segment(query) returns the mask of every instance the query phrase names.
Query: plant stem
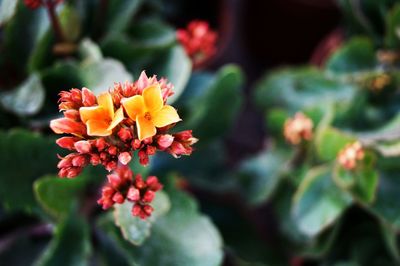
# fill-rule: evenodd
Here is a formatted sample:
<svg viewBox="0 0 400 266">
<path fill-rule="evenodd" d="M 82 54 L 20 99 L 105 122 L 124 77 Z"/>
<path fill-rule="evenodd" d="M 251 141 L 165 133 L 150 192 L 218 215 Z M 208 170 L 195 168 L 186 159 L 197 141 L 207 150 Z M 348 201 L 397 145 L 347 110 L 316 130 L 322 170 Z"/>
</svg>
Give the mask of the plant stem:
<svg viewBox="0 0 400 266">
<path fill-rule="evenodd" d="M 63 42 L 66 40 L 65 39 L 59 20 L 55 11 L 55 7 L 56 5 L 53 0 L 45 0 L 45 5 L 51 22 L 54 33 L 58 42 Z"/>
</svg>

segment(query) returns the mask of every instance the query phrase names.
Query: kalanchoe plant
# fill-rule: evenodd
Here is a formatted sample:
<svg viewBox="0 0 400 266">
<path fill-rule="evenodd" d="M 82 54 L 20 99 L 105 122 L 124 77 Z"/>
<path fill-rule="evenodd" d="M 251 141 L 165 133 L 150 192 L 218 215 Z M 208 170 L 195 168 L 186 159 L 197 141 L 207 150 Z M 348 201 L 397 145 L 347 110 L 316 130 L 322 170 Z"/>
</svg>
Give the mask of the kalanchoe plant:
<svg viewBox="0 0 400 266">
<path fill-rule="evenodd" d="M 131 160 L 134 152 L 137 151 L 140 163 L 145 166 L 149 163 L 149 156 L 154 155 L 158 151 L 164 151 L 176 157 L 183 155 L 190 155 L 193 149 L 191 146 L 198 141 L 192 136 L 191 131 L 168 134 L 174 125 L 181 120 L 177 112 L 172 106 L 166 105 L 168 97 L 173 95 L 172 85 L 164 79 L 159 80 L 154 76 L 149 79 L 144 71 L 136 82 L 116 83 L 112 89 L 96 97 L 88 88 L 60 92 L 59 108 L 63 113 L 64 117 L 50 121 L 50 126 L 56 134 L 71 134 L 73 136 L 58 138 L 57 143 L 60 147 L 73 151 L 58 162 L 59 177 L 75 178 L 88 164 L 104 166 L 107 171 L 116 171 L 108 177 L 108 184 L 102 189 L 102 197 L 99 202 L 106 210 L 115 203 L 121 204 L 127 199 L 135 203 L 131 213 L 144 219 L 151 214 L 152 208 L 148 204 L 154 199 L 154 192 L 158 191 L 161 187 L 156 177 L 149 177 L 144 184 L 141 176 L 137 175 L 133 179 L 133 173 L 125 167 Z"/>
</svg>

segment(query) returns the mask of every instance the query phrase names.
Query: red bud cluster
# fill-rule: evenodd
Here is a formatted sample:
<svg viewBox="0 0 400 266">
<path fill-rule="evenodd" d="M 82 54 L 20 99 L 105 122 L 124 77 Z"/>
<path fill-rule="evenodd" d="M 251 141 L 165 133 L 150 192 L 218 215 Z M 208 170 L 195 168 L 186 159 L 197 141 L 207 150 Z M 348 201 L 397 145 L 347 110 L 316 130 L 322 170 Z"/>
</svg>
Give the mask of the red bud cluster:
<svg viewBox="0 0 400 266">
<path fill-rule="evenodd" d="M 213 56 L 216 52 L 216 42 L 218 37 L 216 32 L 210 29 L 208 22 L 198 20 L 194 20 L 188 24 L 187 29 L 181 29 L 177 30 L 177 40 L 181 43 L 189 57 L 191 58 L 195 67 L 200 65 L 207 60 Z"/>
<path fill-rule="evenodd" d="M 153 200 L 156 192 L 163 188 L 156 176 L 149 176 L 145 182 L 140 174 L 134 175 L 132 171 L 127 167 L 119 167 L 111 174 L 107 176 L 108 180 L 107 184 L 102 189 L 102 195 L 98 202 L 98 204 L 102 205 L 103 209 L 107 209 L 111 207 L 115 204 L 122 204 L 127 200 L 134 203 L 131 211 L 133 216 L 137 216 L 144 220 L 151 215 L 153 208 L 150 204 Z"/>
</svg>

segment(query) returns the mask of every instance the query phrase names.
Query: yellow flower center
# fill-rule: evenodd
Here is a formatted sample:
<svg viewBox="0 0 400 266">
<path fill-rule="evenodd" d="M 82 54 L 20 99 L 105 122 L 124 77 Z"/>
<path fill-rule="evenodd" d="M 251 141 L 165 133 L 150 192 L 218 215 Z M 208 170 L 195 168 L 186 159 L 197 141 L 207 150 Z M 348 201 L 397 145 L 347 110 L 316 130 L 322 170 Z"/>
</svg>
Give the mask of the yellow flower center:
<svg viewBox="0 0 400 266">
<path fill-rule="evenodd" d="M 144 115 L 144 118 L 149 121 L 151 121 L 151 117 L 152 119 L 150 112 L 146 112 Z"/>
</svg>

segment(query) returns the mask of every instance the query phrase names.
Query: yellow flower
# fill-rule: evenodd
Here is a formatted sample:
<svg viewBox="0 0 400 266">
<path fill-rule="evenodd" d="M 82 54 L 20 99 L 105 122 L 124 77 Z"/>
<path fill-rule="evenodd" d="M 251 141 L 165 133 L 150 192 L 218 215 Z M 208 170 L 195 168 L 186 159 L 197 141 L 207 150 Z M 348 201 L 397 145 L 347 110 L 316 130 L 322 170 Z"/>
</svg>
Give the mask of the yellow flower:
<svg viewBox="0 0 400 266">
<path fill-rule="evenodd" d="M 175 123 L 181 120 L 175 109 L 172 106 L 164 105 L 160 87 L 157 83 L 144 89 L 142 95 L 136 95 L 132 97 L 123 99 L 121 102 L 128 116 L 136 122 L 139 141 L 156 135 L 156 127 L 159 128 Z"/>
<path fill-rule="evenodd" d="M 124 115 L 122 107 L 115 112 L 114 111 L 114 106 L 111 94 L 107 92 L 101 94 L 97 97 L 97 101 L 98 105 L 89 107 L 80 107 L 79 111 L 82 122 L 86 123 L 87 129 L 87 134 L 90 136 L 107 136 L 111 134 L 113 129 L 124 119 Z"/>
</svg>

